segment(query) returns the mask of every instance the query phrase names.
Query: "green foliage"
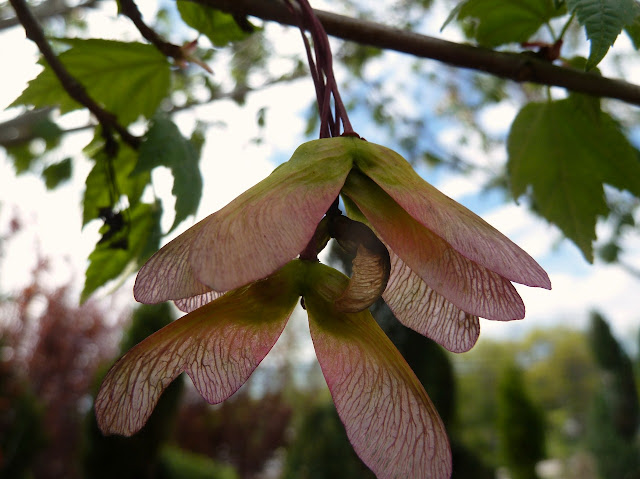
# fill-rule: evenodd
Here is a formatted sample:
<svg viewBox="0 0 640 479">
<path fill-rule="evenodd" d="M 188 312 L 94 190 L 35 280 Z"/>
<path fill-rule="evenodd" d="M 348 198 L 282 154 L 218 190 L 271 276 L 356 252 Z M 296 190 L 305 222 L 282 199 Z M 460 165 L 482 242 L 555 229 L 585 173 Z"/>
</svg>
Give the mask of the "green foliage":
<svg viewBox="0 0 640 479">
<path fill-rule="evenodd" d="M 612 335 L 608 325 L 603 317 L 597 313 L 592 313 L 589 337 L 592 350 L 598 364 L 604 371 L 603 378 L 605 399 L 610 410 L 609 414 L 615 431 L 623 440 L 633 441 L 640 425 L 640 405 L 631 360 Z"/>
<path fill-rule="evenodd" d="M 309 407 L 295 433 L 295 438 L 288 448 L 282 479 L 331 479 L 341 477 L 353 479 L 375 479 L 374 474 L 362 463 L 353 450 L 349 442 L 341 422 L 331 402 L 322 402 Z"/>
<path fill-rule="evenodd" d="M 62 183 L 70 179 L 72 174 L 72 165 L 71 158 L 66 158 L 60 162 L 49 165 L 44 169 L 42 173 L 47 189 L 54 189 Z"/>
<path fill-rule="evenodd" d="M 575 13 L 581 25 L 585 27 L 587 36 L 591 43 L 590 55 L 586 67 L 588 71 L 601 61 L 624 27 L 633 23 L 635 18 L 640 14 L 640 7 L 635 0 L 567 0 L 566 3 L 569 10 Z"/>
<path fill-rule="evenodd" d="M 538 476 L 535 471 L 535 464 L 545 457 L 545 427 L 542 412 L 532 400 L 525 389 L 521 370 L 513 364 L 506 366 L 499 383 L 498 390 L 498 407 L 497 424 L 503 458 L 510 472 L 513 479 L 534 479 Z"/>
<path fill-rule="evenodd" d="M 214 46 L 223 47 L 232 42 L 243 40 L 248 34 L 240 28 L 232 15 L 186 0 L 177 0 L 177 6 L 178 10 L 184 22 L 191 27 L 203 34 L 206 35 Z"/>
<path fill-rule="evenodd" d="M 47 117 L 35 122 L 31 127 L 30 138 L 27 142 L 11 145 L 6 147 L 8 155 L 13 161 L 15 171 L 17 175 L 36 170 L 40 165 L 44 155 L 40 152 L 34 150 L 34 140 L 39 140 L 44 141 L 44 145 L 45 151 L 50 150 L 58 146 L 60 142 L 62 132 L 58 125 Z"/>
<path fill-rule="evenodd" d="M 238 479 L 239 476 L 231 466 L 221 465 L 208 457 L 182 450 L 175 447 L 167 446 L 162 449 L 160 458 L 161 466 L 161 479 Z"/>
<path fill-rule="evenodd" d="M 83 227 L 90 221 L 101 217 L 104 208 L 114 208 L 122 195 L 126 196 L 129 205 L 132 209 L 137 205 L 145 188 L 150 182 L 150 172 L 143 172 L 133 174 L 137 161 L 137 153 L 125 145 L 121 146 L 116 156 L 112 157 L 104 151 L 104 144 L 100 141 L 95 141 L 87 148 L 90 150 L 97 149 L 94 155 L 95 163 L 86 180 L 85 190 L 83 200 Z"/>
<path fill-rule="evenodd" d="M 169 303 L 165 302 L 160 304 L 150 305 L 140 304 L 135 309 L 130 323 L 124 331 L 119 346 L 119 350 L 122 355 L 127 352 L 134 346 L 149 336 L 175 320 L 175 315 Z"/>
<path fill-rule="evenodd" d="M 565 13 L 564 8 L 557 8 L 552 0 L 466 0 L 457 7 L 451 15 L 468 25 L 467 33 L 480 44 L 492 47 L 509 43 L 520 43 L 528 40 L 547 22 L 552 18 Z"/>
<path fill-rule="evenodd" d="M 637 388 L 630 359 L 612 335 L 606 320 L 597 312 L 591 314 L 591 325 L 589 333 L 590 345 L 597 362 L 601 369 L 601 388 L 594 398 L 590 415 L 587 442 L 589 448 L 595 456 L 600 475 L 604 478 L 615 477 L 625 479 L 637 479 L 640 468 L 640 446 L 637 441 L 637 434 L 640 423 L 640 407 Z"/>
<path fill-rule="evenodd" d="M 336 58 L 343 63 L 346 67 L 350 69 L 353 74 L 359 77 L 363 77 L 363 69 L 369 60 L 379 57 L 383 54 L 383 50 L 373 47 L 365 45 L 361 45 L 356 43 L 345 43 L 336 54 Z"/>
<path fill-rule="evenodd" d="M 620 255 L 624 250 L 622 245 L 625 237 L 636 229 L 636 222 L 634 218 L 634 213 L 637 206 L 637 199 L 629 195 L 621 194 L 616 194 L 615 196 L 611 195 L 607 198 L 609 206 L 611 210 L 608 221 L 612 228 L 607 238 L 600 236 L 600 240 L 601 244 L 598 248 L 597 253 L 599 258 L 606 263 L 614 263 L 619 261 Z"/>
<path fill-rule="evenodd" d="M 19 378 L 10 368 L 9 363 L 2 359 L 0 363 L 0 416 L 0 450 L 2 454 L 2 461 L 0 461 L 0 478 L 28 479 L 32 476 L 31 469 L 34 459 L 46 444 L 45 432 L 43 427 L 44 411 L 43 405 L 23 378 Z M 0 353 L 5 353 L 5 348 L 0 337 Z"/>
<path fill-rule="evenodd" d="M 487 465 L 481 457 L 456 438 L 458 437 L 450 435 L 450 444 L 452 452 L 452 457 L 453 469 L 451 479 L 496 479 L 496 470 Z"/>
<path fill-rule="evenodd" d="M 247 93 L 250 91 L 249 78 L 259 73 L 266 75 L 268 77 L 270 72 L 267 68 L 270 51 L 268 41 L 263 31 L 257 31 L 244 40 L 239 42 L 235 42 L 230 45 L 230 52 L 232 55 L 230 72 L 235 84 L 232 99 L 240 105 L 244 104 Z"/>
<path fill-rule="evenodd" d="M 136 269 L 141 266 L 148 257 L 158 249 L 161 236 L 160 219 L 162 210 L 159 204 L 138 203 L 135 207 L 126 210 L 125 224 L 109 238 L 105 235 L 89 256 L 89 264 L 86 272 L 84 289 L 81 294 L 81 302 L 85 301 L 95 290 L 109 281 L 118 278 L 122 273 L 127 272 L 127 267 L 132 266 Z"/>
<path fill-rule="evenodd" d="M 516 361 L 523 366 L 522 379 L 531 398 L 545 413 L 546 435 L 546 446 L 550 457 L 567 458 L 582 450 L 583 431 L 587 428 L 587 421 L 593 395 L 597 389 L 597 369 L 588 346 L 585 334 L 579 331 L 561 327 L 533 331 L 520 341 L 492 341 L 481 337 L 477 345 L 467 354 L 451 356 L 455 366 L 458 403 L 456 410 L 457 416 L 451 435 L 492 466 L 497 467 L 499 463 L 498 438 L 495 427 L 498 414 L 498 404 L 497 386 L 505 365 Z"/>
<path fill-rule="evenodd" d="M 594 356 L 599 366 L 603 369 L 613 371 L 619 369 L 628 358 L 616 340 L 613 336 L 607 323 L 603 316 L 596 312 L 591 313 L 591 322 L 589 334 L 590 345 Z"/>
<path fill-rule="evenodd" d="M 634 21 L 626 25 L 625 30 L 627 34 L 630 38 L 636 50 L 640 49 L 640 15 L 637 15 L 634 20 Z"/>
<path fill-rule="evenodd" d="M 605 390 L 595 396 L 589 420 L 586 444 L 596 459 L 599 476 L 604 478 L 638 479 L 638 471 L 640 471 L 640 451 L 637 445 L 622 437 L 616 432 L 609 396 Z"/>
<path fill-rule="evenodd" d="M 528 191 L 535 211 L 561 229 L 563 233 L 579 247 L 587 260 L 593 262 L 592 242 L 596 239 L 595 225 L 598 216 L 608 216 L 609 208 L 605 200 L 603 184 L 608 184 L 622 190 L 627 190 L 636 196 L 640 196 L 640 164 L 638 153 L 630 144 L 614 120 L 606 113 L 601 110 L 597 100 L 580 95 L 571 95 L 568 99 L 539 103 L 530 103 L 521 110 L 512 124 L 508 139 L 508 171 L 513 195 L 517 198 Z"/>
<path fill-rule="evenodd" d="M 68 70 L 86 89 L 89 95 L 111 113 L 115 114 L 119 122 L 126 125 L 136 120 L 141 116 L 149 118 L 155 113 L 162 99 L 169 93 L 170 81 L 170 70 L 168 61 L 155 47 L 146 44 L 97 39 L 56 39 L 61 43 L 70 47 L 59 55 L 59 59 Z M 44 69 L 29 85 L 11 106 L 27 105 L 36 107 L 57 106 L 64 113 L 83 107 L 69 97 L 56 76 L 50 68 L 42 62 Z"/>
<path fill-rule="evenodd" d="M 529 334 L 518 346 L 517 356 L 522 363 L 527 365 L 525 375 L 528 390 L 537 404 L 544 409 L 547 427 L 547 449 L 551 457 L 569 457 L 581 448 L 580 433 L 585 430 L 590 407 L 590 400 L 597 388 L 597 368 L 591 354 L 584 332 L 559 327 L 557 328 L 535 331 Z"/>
<path fill-rule="evenodd" d="M 164 166 L 170 169 L 174 178 L 174 182 L 172 192 L 176 198 L 175 209 L 175 217 L 171 231 L 188 216 L 195 214 L 202 194 L 202 179 L 199 167 L 200 152 L 197 146 L 202 143 L 195 143 L 184 138 L 177 127 L 171 120 L 161 117 L 155 117 L 140 147 L 137 165 L 132 173 L 134 177 L 141 173 L 148 173 L 157 166 Z"/>
</svg>

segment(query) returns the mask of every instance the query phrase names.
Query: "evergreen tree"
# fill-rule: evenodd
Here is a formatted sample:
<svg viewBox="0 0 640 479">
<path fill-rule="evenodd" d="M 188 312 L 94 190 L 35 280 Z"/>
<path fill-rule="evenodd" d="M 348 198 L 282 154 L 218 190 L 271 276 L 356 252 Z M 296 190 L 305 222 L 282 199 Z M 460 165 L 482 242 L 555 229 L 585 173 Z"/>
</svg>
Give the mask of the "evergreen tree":
<svg viewBox="0 0 640 479">
<path fill-rule="evenodd" d="M 622 438 L 630 441 L 634 439 L 640 422 L 640 409 L 632 363 L 630 359 L 612 335 L 608 325 L 601 315 L 594 312 L 592 316 L 591 332 L 589 336 L 595 358 L 603 372 L 603 379 L 611 391 L 612 413 L 616 430 Z"/>
<path fill-rule="evenodd" d="M 513 479 L 534 479 L 538 477 L 535 468 L 536 464 L 545 457 L 545 426 L 542 412 L 527 394 L 523 380 L 523 373 L 514 363 L 506 366 L 498 385 L 498 407 L 497 426 L 503 459 L 510 472 Z"/>
<path fill-rule="evenodd" d="M 375 475 L 367 468 L 357 456 L 350 444 L 343 426 L 331 401 L 321 401 L 311 406 L 302 419 L 293 442 L 289 445 L 282 479 L 330 479 L 342 477 L 353 479 L 375 479 Z"/>
<path fill-rule="evenodd" d="M 590 417 L 587 438 L 588 446 L 596 458 L 599 472 L 602 478 L 614 477 L 624 479 L 635 479 L 640 477 L 640 448 L 638 444 L 637 433 L 640 422 L 640 406 L 638 402 L 638 395 L 631 360 L 614 338 L 606 321 L 600 314 L 594 312 L 591 316 L 591 325 L 589 334 L 590 344 L 595 358 L 601 370 L 601 389 L 594 399 Z"/>
</svg>

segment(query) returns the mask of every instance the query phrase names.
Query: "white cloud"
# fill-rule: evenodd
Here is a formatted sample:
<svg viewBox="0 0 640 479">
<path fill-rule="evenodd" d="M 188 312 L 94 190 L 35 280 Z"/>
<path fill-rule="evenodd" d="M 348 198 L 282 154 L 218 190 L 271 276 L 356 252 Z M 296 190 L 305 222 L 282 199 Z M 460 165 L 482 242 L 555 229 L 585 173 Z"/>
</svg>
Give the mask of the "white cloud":
<svg viewBox="0 0 640 479">
<path fill-rule="evenodd" d="M 446 174 L 437 184 L 438 189 L 451 198 L 458 200 L 466 196 L 480 194 L 482 185 L 489 179 L 480 170 L 467 175 L 462 175 L 458 173 L 454 173 Z"/>
<path fill-rule="evenodd" d="M 553 289 L 549 291 L 538 288 L 532 288 L 516 285 L 525 303 L 527 312 L 524 320 L 505 323 L 483 320 L 482 324 L 483 334 L 494 337 L 504 337 L 536 328 L 550 327 L 560 325 L 579 328 L 585 328 L 588 324 L 588 313 L 593 310 L 600 310 L 612 325 L 615 334 L 622 337 L 638 329 L 640 321 L 640 312 L 637 307 L 637 291 L 640 291 L 640 280 L 631 276 L 620 267 L 599 265 L 593 267 L 589 275 L 572 275 L 564 273 L 550 274 Z"/>
<path fill-rule="evenodd" d="M 507 101 L 503 101 L 499 103 L 486 106 L 479 112 L 478 119 L 479 124 L 489 135 L 500 136 L 506 136 L 515 117 L 518 111 L 517 107 L 513 104 Z"/>
</svg>

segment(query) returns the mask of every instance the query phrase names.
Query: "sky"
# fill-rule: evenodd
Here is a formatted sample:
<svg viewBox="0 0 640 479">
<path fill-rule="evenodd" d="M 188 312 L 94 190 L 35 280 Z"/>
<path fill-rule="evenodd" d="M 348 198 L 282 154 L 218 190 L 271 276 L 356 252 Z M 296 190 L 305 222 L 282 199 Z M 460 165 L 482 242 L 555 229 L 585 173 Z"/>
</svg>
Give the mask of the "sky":
<svg viewBox="0 0 640 479">
<path fill-rule="evenodd" d="M 531 254 L 549 273 L 553 287 L 551 291 L 517 286 L 527 308 L 526 320 L 505 323 L 483 320 L 481 337 L 498 338 L 518 337 L 535 328 L 559 325 L 585 327 L 590 309 L 600 309 L 610 321 L 615 333 L 633 349 L 640 319 L 637 298 L 640 280 L 619 267 L 599 263 L 590 266 L 570 242 L 562 239 L 557 229 L 529 213 L 525 204 L 506 204 L 497 198 L 480 193 L 483 177 L 463 176 L 446 171 L 424 170 L 425 177 L 446 194 L 473 210 Z M 313 94 L 312 82 L 307 79 L 284 86 L 277 86 L 249 96 L 244 108 L 227 101 L 178 115 L 176 121 L 184 132 L 189 132 L 197 118 L 226 123 L 226 127 L 214 127 L 209 132 L 201 160 L 205 191 L 196 220 L 205 217 L 269 174 L 277 164 L 287 159 L 304 140 L 305 114 Z M 89 163 L 78 156 L 73 181 L 53 192 L 47 192 L 41 180 L 30 174 L 15 177 L 12 166 L 0 151 L 0 231 L 4 230 L 14 211 L 18 212 L 26 227 L 6 248 L 0 266 L 0 291 L 11 291 L 25 285 L 35 262 L 35 247 L 53 258 L 52 282 L 60 285 L 71 280 L 80 291 L 87 257 L 97 241 L 99 224 L 95 221 L 82 230 L 80 207 L 84 179 L 90 168 Z M 36 49 L 19 27 L 0 33 L 0 65 L 4 65 L 0 91 L 0 110 L 4 110 L 39 71 L 35 64 Z M 516 105 L 505 102 L 483 113 L 482 122 L 497 135 L 505 135 L 518 110 Z M 273 44 L 279 53 L 288 54 L 302 51 L 298 31 L 270 24 L 269 33 L 279 40 Z M 135 38 L 133 31 L 122 21 L 96 24 L 92 34 L 106 38 Z M 408 57 L 391 53 L 370 67 L 373 74 L 386 69 L 409 70 Z M 154 182 L 161 197 L 166 198 L 165 211 L 171 209 L 171 175 L 161 170 L 154 172 Z M 447 13 L 443 9 L 424 28 L 425 33 L 453 40 L 460 39 L 454 28 L 447 28 L 442 35 L 437 31 Z M 626 259 L 640 269 L 640 241 L 637 236 L 628 239 Z M 78 133 L 66 140 L 65 151 L 78 152 L 91 140 L 88 133 Z M 437 138 L 443 148 L 456 146 L 459 130 L 439 129 Z M 473 159 L 481 151 L 479 138 L 472 134 L 462 153 Z M 84 112 L 63 118 L 68 125 L 81 124 L 89 118 Z M 259 131 L 255 120 L 258 110 L 266 106 L 266 127 Z M 144 14 L 150 15 L 155 7 L 154 1 L 139 2 Z M 0 122 L 15 117 L 17 109 L 0 111 Z M 503 148 L 491 153 L 493 162 L 504 161 L 506 154 Z M 172 222 L 170 215 L 162 220 L 166 231 Z M 176 234 L 190 226 L 193 222 L 185 221 Z M 109 295 L 110 289 L 98 291 L 98 296 Z M 432 105 L 426 100 L 419 108 L 428 108 Z M 259 136 L 264 140 L 259 144 L 251 140 Z M 103 5 L 111 17 L 116 13 Z M 606 231 L 606 225 L 599 225 L 599 232 Z M 328 2 L 313 2 L 320 8 Z M 122 288 L 131 288 L 130 278 Z M 363 125 L 365 131 L 373 125 Z M 438 65 L 431 61 L 436 72 Z M 104 16 L 104 11 L 93 16 Z"/>
</svg>

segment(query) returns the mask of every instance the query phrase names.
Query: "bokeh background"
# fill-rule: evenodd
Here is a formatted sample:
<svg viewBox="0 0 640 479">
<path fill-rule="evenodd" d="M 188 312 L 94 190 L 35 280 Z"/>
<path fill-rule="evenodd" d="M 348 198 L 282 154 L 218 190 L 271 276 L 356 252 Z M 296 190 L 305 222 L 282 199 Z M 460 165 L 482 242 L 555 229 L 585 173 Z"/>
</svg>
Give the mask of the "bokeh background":
<svg viewBox="0 0 640 479">
<path fill-rule="evenodd" d="M 480 341 L 470 352 L 456 355 L 399 325 L 382 302 L 372 312 L 420 378 L 447 426 L 454 456 L 454 478 L 640 479 L 639 405 L 640 373 L 640 255 L 638 198 L 612 190 L 607 192 L 616 213 L 597 224 L 596 260 L 591 265 L 559 230 L 540 218 L 525 198 L 516 204 L 505 185 L 505 141 L 509 127 L 523 102 L 548 94 L 542 87 L 514 84 L 485 75 L 333 39 L 337 77 L 357 131 L 367 139 L 392 147 L 409 159 L 424 178 L 489 221 L 535 257 L 550 274 L 553 291 L 519 288 L 528 310 L 525 320 L 507 323 L 483 321 Z M 149 423 L 134 438 L 102 437 L 92 413 L 93 396 L 110 365 L 131 346 L 179 316 L 173 305 L 141 306 L 133 301 L 131 272 L 101 288 L 86 302 L 79 304 L 88 257 L 100 237 L 100 221 L 82 226 L 81 202 L 90 162 L 81 151 L 92 138 L 89 116 L 83 110 L 62 115 L 52 110 L 29 117 L 24 108 L 9 106 L 39 71 L 37 50 L 14 20 L 10 4 L 0 1 L 0 228 L 0 478 L 73 478 L 373 478 L 351 449 L 315 359 L 304 315 L 297 311 L 278 344 L 242 389 L 222 405 L 207 405 L 194 390 L 188 378 L 180 378 L 164 394 Z M 251 19 L 261 30 L 245 40 L 220 48 L 199 37 L 199 52 L 215 72 L 211 75 L 191 65 L 184 72 L 186 86 L 172 94 L 173 118 L 185 135 L 202 130 L 205 139 L 202 153 L 203 197 L 195 220 L 203 218 L 270 173 L 304 141 L 317 136 L 312 82 L 305 76 L 302 44 L 296 29 Z M 464 29 L 454 23 L 439 31 L 456 1 L 326 0 L 313 2 L 314 7 L 361 17 L 456 41 L 466 41 Z M 44 0 L 34 4 L 49 35 L 137 40 L 140 35 L 111 1 Z M 177 45 L 194 39 L 198 34 L 179 21 L 174 2 L 141 0 L 138 4 L 146 20 Z M 640 79 L 638 56 L 623 34 L 600 67 L 604 75 Z M 163 231 L 173 224 L 170 171 L 159 167 L 153 171 L 155 195 L 164 202 Z M 638 108 L 613 102 L 608 104 L 638 147 Z M 588 44 L 578 26 L 566 35 L 570 49 L 587 57 Z M 333 245 L 322 260 L 348 271 L 349 260 Z M 21 125 L 60 129 L 22 139 Z M 191 218 L 162 241 L 167 241 L 193 224 Z M 67 164 L 70 171 L 52 174 L 51 165 Z M 566 94 L 561 89 L 550 89 L 556 99 Z"/>
</svg>

